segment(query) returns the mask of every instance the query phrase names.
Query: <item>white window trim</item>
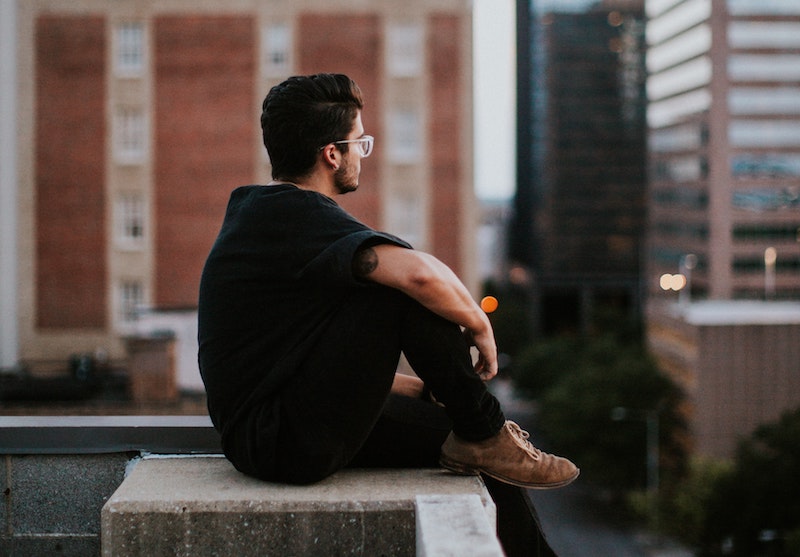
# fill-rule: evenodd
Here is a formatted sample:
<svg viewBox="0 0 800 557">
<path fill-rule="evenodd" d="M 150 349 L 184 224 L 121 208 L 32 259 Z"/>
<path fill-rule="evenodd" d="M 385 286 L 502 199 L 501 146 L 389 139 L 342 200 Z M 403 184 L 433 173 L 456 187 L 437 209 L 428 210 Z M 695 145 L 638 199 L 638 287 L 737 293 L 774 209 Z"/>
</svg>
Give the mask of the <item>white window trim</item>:
<svg viewBox="0 0 800 557">
<path fill-rule="evenodd" d="M 147 205 L 144 195 L 134 192 L 125 192 L 118 196 L 115 203 L 115 245 L 120 249 L 128 251 L 142 251 L 145 247 L 148 230 Z M 137 235 L 133 233 L 136 224 L 141 232 Z"/>
<path fill-rule="evenodd" d="M 140 78 L 144 76 L 147 60 L 147 31 L 144 23 L 139 21 L 121 21 L 115 25 L 113 42 L 114 72 L 115 76 L 122 78 Z"/>
<path fill-rule="evenodd" d="M 147 116 L 143 108 L 123 105 L 115 109 L 113 121 L 114 158 L 116 163 L 124 165 L 136 165 L 144 163 L 147 154 L 149 129 Z"/>
<path fill-rule="evenodd" d="M 389 23 L 386 30 L 386 41 L 385 60 L 387 75 L 394 78 L 420 77 L 424 69 L 424 56 L 425 52 L 424 29 L 421 24 L 413 23 Z"/>
<path fill-rule="evenodd" d="M 261 39 L 262 71 L 265 78 L 284 78 L 289 76 L 292 72 L 294 61 L 293 51 L 294 37 L 293 29 L 289 23 L 276 21 L 265 24 L 262 28 Z M 275 61 L 275 55 L 282 55 L 283 61 Z"/>
</svg>

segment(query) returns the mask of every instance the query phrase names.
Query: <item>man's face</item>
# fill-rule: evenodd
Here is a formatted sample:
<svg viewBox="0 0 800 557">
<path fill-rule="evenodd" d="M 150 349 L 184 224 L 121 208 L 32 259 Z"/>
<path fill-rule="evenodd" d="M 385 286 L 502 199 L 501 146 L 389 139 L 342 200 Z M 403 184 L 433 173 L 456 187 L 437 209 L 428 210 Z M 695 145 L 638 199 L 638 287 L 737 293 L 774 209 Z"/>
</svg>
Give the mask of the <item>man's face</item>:
<svg viewBox="0 0 800 557">
<path fill-rule="evenodd" d="M 351 144 L 347 150 L 342 156 L 342 164 L 334 174 L 335 188 L 339 194 L 345 194 L 357 190 L 359 183 L 359 179 L 361 167 L 361 158 L 358 147 Z M 360 112 L 356 116 L 353 128 L 350 134 L 344 139 L 358 139 L 364 135 L 364 129 Z"/>
</svg>

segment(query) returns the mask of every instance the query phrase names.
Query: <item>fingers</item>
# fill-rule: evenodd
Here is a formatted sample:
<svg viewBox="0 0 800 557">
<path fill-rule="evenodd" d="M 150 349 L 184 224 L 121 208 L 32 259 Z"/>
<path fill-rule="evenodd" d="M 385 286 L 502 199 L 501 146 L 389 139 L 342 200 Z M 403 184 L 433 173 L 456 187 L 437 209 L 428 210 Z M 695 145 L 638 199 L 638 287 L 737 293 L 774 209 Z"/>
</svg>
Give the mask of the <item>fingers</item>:
<svg viewBox="0 0 800 557">
<path fill-rule="evenodd" d="M 488 381 L 496 376 L 498 369 L 497 357 L 487 358 L 484 353 L 479 351 L 477 360 L 474 366 L 475 371 L 483 381 Z M 495 351 L 490 353 L 494 355 Z"/>
</svg>

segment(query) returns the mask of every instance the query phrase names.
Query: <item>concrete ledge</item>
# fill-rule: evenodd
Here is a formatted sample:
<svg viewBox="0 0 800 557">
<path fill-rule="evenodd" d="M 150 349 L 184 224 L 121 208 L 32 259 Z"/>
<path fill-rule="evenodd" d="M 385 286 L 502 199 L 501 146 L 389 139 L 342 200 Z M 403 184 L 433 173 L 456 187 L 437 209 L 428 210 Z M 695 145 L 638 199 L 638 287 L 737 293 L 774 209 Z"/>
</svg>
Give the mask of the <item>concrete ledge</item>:
<svg viewBox="0 0 800 557">
<path fill-rule="evenodd" d="M 416 498 L 416 553 L 417 557 L 499 557 L 505 555 L 496 534 L 496 529 L 488 520 L 480 498 L 476 495 L 421 495 Z"/>
<path fill-rule="evenodd" d="M 94 454 L 133 451 L 144 451 L 154 453 L 187 453 L 220 454 L 221 450 L 219 437 L 208 416 L 156 415 L 145 416 L 0 416 L 0 453 L 5 454 Z"/>
<path fill-rule="evenodd" d="M 420 495 L 472 495 L 475 503 L 468 503 L 471 517 L 476 503 L 484 511 L 489 531 L 496 531 L 496 508 L 480 478 L 453 475 L 438 469 L 408 470 L 344 470 L 321 482 L 310 486 L 292 486 L 263 482 L 241 475 L 223 457 L 193 457 L 179 458 L 153 458 L 140 461 L 104 506 L 101 513 L 102 549 L 104 555 L 190 556 L 221 555 L 297 556 L 320 555 L 414 555 L 416 546 L 416 498 Z"/>
</svg>

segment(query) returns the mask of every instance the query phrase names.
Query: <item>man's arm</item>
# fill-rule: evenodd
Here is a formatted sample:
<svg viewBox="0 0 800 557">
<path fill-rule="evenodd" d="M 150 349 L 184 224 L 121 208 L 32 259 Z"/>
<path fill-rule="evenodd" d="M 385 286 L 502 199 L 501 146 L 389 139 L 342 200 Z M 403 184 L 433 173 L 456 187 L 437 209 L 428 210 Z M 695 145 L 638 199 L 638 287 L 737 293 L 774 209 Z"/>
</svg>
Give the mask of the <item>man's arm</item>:
<svg viewBox="0 0 800 557">
<path fill-rule="evenodd" d="M 466 288 L 451 269 L 432 255 L 390 244 L 382 244 L 359 250 L 354 257 L 354 271 L 357 276 L 400 290 L 440 316 L 463 327 L 478 350 L 479 356 L 474 368 L 483 380 L 489 380 L 497 374 L 497 349 L 493 331 L 488 318 L 471 296 Z"/>
</svg>

